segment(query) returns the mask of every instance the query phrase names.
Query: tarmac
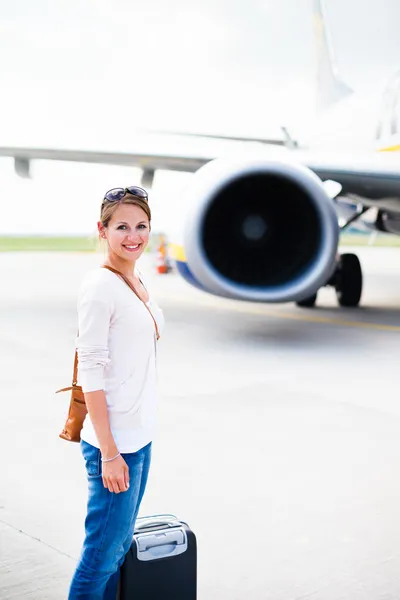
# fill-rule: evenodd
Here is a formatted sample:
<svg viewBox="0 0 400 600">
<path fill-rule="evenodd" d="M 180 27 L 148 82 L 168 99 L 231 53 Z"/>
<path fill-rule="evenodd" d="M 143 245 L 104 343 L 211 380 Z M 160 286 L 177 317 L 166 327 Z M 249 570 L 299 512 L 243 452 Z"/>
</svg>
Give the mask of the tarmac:
<svg viewBox="0 0 400 600">
<path fill-rule="evenodd" d="M 332 288 L 320 290 L 317 309 L 301 309 L 293 305 L 261 305 L 215 298 L 190 287 L 175 274 L 156 275 L 152 257 L 144 256 L 141 265 L 153 294 L 165 311 L 167 326 L 159 347 L 160 424 L 154 446 L 151 472 L 140 514 L 172 513 L 187 521 L 198 538 L 198 600 L 398 600 L 400 596 L 400 407 L 400 249 L 359 248 L 366 281 L 360 309 L 339 309 Z M 86 503 L 86 480 L 78 445 L 65 442 L 57 437 L 66 417 L 68 394 L 55 396 L 53 391 L 70 383 L 76 327 L 76 293 L 83 274 L 103 259 L 99 254 L 49 253 L 0 253 L 0 349 L 2 408 L 0 431 L 1 482 L 0 487 L 0 599 L 64 600 L 81 546 Z"/>
</svg>

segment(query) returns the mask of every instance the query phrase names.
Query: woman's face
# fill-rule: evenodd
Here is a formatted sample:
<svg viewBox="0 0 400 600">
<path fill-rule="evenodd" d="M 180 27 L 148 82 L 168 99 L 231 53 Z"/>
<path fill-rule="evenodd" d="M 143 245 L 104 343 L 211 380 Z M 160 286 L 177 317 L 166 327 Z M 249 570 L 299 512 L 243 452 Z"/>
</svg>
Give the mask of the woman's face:
<svg viewBox="0 0 400 600">
<path fill-rule="evenodd" d="M 124 260 L 135 261 L 141 256 L 148 243 L 150 230 L 150 226 L 148 218 L 145 212 L 138 206 L 127 204 L 119 204 L 110 221 L 106 229 L 99 221 L 98 226 L 100 236 L 107 239 L 109 252 Z"/>
</svg>

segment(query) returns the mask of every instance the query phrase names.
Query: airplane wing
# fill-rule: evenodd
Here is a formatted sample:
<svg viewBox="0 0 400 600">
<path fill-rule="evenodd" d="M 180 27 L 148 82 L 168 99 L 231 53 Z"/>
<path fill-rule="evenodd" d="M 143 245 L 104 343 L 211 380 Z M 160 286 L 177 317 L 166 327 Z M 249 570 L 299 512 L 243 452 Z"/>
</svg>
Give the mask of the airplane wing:
<svg viewBox="0 0 400 600">
<path fill-rule="evenodd" d="M 338 158 L 334 156 L 325 156 L 320 152 L 317 157 L 310 154 L 303 154 L 299 155 L 300 162 L 309 168 L 324 181 L 329 179 L 340 183 L 342 187 L 341 196 L 346 196 L 366 206 L 372 206 L 391 211 L 400 212 L 400 164 L 397 157 L 378 153 L 364 157 L 358 156 L 345 156 Z"/>
<path fill-rule="evenodd" d="M 30 161 L 35 160 L 45 160 L 68 161 L 84 163 L 107 164 L 123 166 L 132 166 L 147 170 L 154 171 L 160 169 L 179 171 L 193 172 L 217 156 L 202 156 L 201 153 L 189 155 L 170 154 L 117 152 L 63 149 L 32 147 L 9 147 L 0 147 L 0 157 L 13 157 L 15 161 L 15 169 L 17 174 L 23 177 L 30 177 Z"/>
<path fill-rule="evenodd" d="M 342 185 L 342 194 L 367 206 L 375 206 L 400 213 L 400 165 L 397 158 L 386 154 L 367 155 L 366 157 L 348 156 L 336 157 L 320 153 L 316 155 L 298 150 L 288 150 L 276 148 L 277 157 L 287 156 L 308 167 L 323 180 L 334 180 Z M 211 160 L 219 157 L 219 152 L 175 152 L 168 153 L 99 151 L 52 148 L 0 146 L 0 157 L 14 157 L 16 173 L 23 177 L 30 177 L 30 161 L 35 160 L 51 160 L 140 167 L 146 175 L 153 174 L 158 169 L 188 172 L 194 172 Z"/>
<path fill-rule="evenodd" d="M 185 138 L 190 138 L 216 140 L 222 140 L 234 142 L 254 142 L 264 144 L 271 146 L 283 146 L 291 148 L 298 147 L 298 142 L 292 138 L 287 128 L 281 125 L 280 129 L 281 137 L 268 137 L 231 135 L 221 134 L 193 132 L 184 131 L 183 133 L 176 130 L 157 130 L 157 134 L 177 136 L 182 136 Z M 154 130 L 144 130 L 145 132 L 154 133 Z"/>
</svg>

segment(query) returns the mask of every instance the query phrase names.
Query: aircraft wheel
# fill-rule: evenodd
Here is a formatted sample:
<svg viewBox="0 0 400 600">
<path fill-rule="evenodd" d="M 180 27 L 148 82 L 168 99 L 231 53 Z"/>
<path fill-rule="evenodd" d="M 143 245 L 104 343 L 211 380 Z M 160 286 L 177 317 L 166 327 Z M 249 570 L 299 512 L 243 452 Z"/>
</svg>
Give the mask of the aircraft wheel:
<svg viewBox="0 0 400 600">
<path fill-rule="evenodd" d="M 296 302 L 297 306 L 306 308 L 310 308 L 314 307 L 317 299 L 317 291 L 316 293 L 302 300 Z"/>
<path fill-rule="evenodd" d="M 354 254 L 341 254 L 336 273 L 335 282 L 336 292 L 339 303 L 341 306 L 352 307 L 358 306 L 361 298 L 363 281 L 361 265 L 358 257 Z"/>
</svg>

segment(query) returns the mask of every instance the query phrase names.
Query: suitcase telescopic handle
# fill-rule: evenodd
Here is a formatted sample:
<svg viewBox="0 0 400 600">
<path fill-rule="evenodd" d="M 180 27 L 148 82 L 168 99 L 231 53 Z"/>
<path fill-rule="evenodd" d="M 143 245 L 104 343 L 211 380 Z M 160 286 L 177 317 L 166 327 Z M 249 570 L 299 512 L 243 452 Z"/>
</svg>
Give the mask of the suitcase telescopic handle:
<svg viewBox="0 0 400 600">
<path fill-rule="evenodd" d="M 180 521 L 173 515 L 159 515 L 161 516 L 148 517 L 144 517 L 136 521 L 135 531 L 139 531 L 155 527 L 175 527 L 181 525 Z"/>
</svg>

